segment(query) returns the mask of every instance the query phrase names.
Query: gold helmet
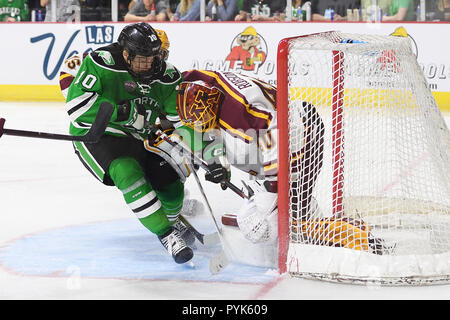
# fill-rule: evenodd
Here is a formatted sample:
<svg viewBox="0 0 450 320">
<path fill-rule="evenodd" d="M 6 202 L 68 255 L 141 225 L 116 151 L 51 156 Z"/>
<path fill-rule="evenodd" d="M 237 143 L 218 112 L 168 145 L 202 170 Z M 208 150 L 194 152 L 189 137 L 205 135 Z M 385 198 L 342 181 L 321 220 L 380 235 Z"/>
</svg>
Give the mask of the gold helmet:
<svg viewBox="0 0 450 320">
<path fill-rule="evenodd" d="M 203 81 L 199 80 L 192 82 L 183 82 L 178 86 L 177 103 L 177 110 L 182 123 L 188 127 L 200 132 L 204 132 L 213 128 L 216 126 L 217 121 L 216 121 L 220 106 L 224 96 L 223 92 L 215 86 L 211 86 Z"/>
<path fill-rule="evenodd" d="M 170 42 L 167 35 L 165 31 L 157 29 L 154 29 L 158 36 L 161 41 L 161 50 L 160 48 L 161 53 L 161 57 L 163 60 L 167 60 L 168 58 L 169 52 Z"/>
</svg>

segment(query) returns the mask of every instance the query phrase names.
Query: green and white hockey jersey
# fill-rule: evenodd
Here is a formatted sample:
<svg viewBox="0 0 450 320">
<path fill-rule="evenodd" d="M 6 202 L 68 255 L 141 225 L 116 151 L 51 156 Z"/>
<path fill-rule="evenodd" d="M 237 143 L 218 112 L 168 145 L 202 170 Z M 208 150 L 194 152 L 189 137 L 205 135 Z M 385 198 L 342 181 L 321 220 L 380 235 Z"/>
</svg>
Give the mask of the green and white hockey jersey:
<svg viewBox="0 0 450 320">
<path fill-rule="evenodd" d="M 27 0 L 0 0 L 0 21 L 6 21 L 8 17 L 12 17 L 17 21 L 29 21 L 29 9 L 28 5 Z"/>
<path fill-rule="evenodd" d="M 146 121 L 153 125 L 159 116 L 164 115 L 170 121 L 175 122 L 179 119 L 176 107 L 176 87 L 182 80 L 182 74 L 173 66 L 169 63 L 163 62 L 163 68 L 153 81 L 146 83 L 139 82 L 128 73 L 126 64 L 122 56 L 122 50 L 117 42 L 89 53 L 84 59 L 76 76 L 69 88 L 66 101 L 66 109 L 70 119 L 70 135 L 84 135 L 89 129 L 95 118 L 101 103 L 106 101 L 112 104 L 115 109 L 105 133 L 117 136 L 124 136 L 130 134 L 139 139 L 145 139 L 148 133 L 143 130 L 137 133 L 135 128 L 124 127 L 116 122 L 117 114 L 117 105 L 126 100 L 132 100 L 146 107 Z"/>
</svg>

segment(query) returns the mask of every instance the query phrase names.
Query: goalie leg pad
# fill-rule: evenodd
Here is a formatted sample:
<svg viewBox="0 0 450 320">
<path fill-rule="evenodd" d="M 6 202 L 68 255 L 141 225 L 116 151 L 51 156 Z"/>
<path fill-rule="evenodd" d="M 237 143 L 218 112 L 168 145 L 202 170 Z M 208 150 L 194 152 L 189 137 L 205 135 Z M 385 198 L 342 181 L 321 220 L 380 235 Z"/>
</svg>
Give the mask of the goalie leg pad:
<svg viewBox="0 0 450 320">
<path fill-rule="evenodd" d="M 144 146 L 146 150 L 153 153 L 158 155 L 171 165 L 172 167 L 177 173 L 183 183 L 185 182 L 186 178 L 190 176 L 191 170 L 191 165 L 190 167 L 189 159 L 185 154 L 182 149 L 175 148 L 165 141 L 163 141 L 156 146 L 151 144 L 147 138 L 144 142 Z M 179 141 L 176 142 L 180 143 Z"/>
<path fill-rule="evenodd" d="M 370 230 L 368 225 L 364 222 L 348 218 L 319 218 L 321 219 L 303 220 L 299 222 L 294 219 L 292 227 L 295 233 L 297 230 L 297 226 L 300 225 L 303 240 L 312 244 L 316 244 L 339 247 L 343 247 L 357 250 L 369 252 L 369 242 Z"/>
<path fill-rule="evenodd" d="M 237 221 L 240 229 L 248 240 L 254 243 L 263 242 L 271 242 L 276 240 L 277 236 L 277 212 L 276 208 L 277 202 L 277 194 L 268 192 L 263 189 L 258 189 L 253 186 L 255 193 L 250 199 L 246 200 L 244 204 L 239 211 L 237 215 Z"/>
</svg>

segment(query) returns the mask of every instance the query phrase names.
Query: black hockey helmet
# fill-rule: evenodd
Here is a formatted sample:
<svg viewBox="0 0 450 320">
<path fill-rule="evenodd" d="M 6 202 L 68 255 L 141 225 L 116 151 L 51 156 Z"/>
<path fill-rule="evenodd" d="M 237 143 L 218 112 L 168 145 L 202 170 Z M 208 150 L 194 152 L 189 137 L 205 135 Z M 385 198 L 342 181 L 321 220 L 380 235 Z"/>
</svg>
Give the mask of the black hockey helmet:
<svg viewBox="0 0 450 320">
<path fill-rule="evenodd" d="M 132 76 L 142 81 L 150 80 L 162 69 L 162 62 L 159 55 L 162 43 L 154 29 L 148 24 L 143 22 L 131 24 L 124 27 L 118 38 L 118 44 L 130 54 L 126 62 L 128 66 L 128 70 Z M 136 73 L 131 68 L 131 62 L 137 55 L 146 57 L 155 56 L 151 67 L 148 71 Z"/>
</svg>

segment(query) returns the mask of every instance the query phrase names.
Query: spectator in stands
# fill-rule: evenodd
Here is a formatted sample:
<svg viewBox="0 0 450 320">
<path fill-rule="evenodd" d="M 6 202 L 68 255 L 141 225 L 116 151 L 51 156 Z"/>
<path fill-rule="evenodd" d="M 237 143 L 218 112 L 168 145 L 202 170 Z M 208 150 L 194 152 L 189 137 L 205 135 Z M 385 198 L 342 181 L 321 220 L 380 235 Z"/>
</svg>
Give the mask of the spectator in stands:
<svg viewBox="0 0 450 320">
<path fill-rule="evenodd" d="M 238 4 L 237 0 L 210 0 L 207 5 L 205 21 L 227 21 L 234 20 L 235 15 L 237 14 L 238 10 L 237 11 Z"/>
<path fill-rule="evenodd" d="M 437 0 L 435 6 L 434 15 L 433 19 L 435 20 L 446 21 L 450 21 L 450 0 Z"/>
<path fill-rule="evenodd" d="M 390 8 L 393 0 L 377 0 L 377 4 L 379 8 L 381 8 L 383 15 L 387 14 L 390 12 Z M 373 0 L 361 0 L 361 8 L 366 10 L 370 7 L 373 6 Z"/>
<path fill-rule="evenodd" d="M 304 0 L 294 0 L 290 1 L 292 2 L 292 8 L 294 9 L 300 7 L 302 7 L 306 1 Z"/>
<path fill-rule="evenodd" d="M 118 0 L 119 10 L 119 21 L 123 21 L 124 19 L 124 17 L 131 9 L 136 3 L 138 1 L 142 1 L 140 0 Z"/>
<path fill-rule="evenodd" d="M 311 1 L 307 0 L 292 0 L 292 8 L 293 10 L 297 10 L 300 7 L 304 8 L 303 7 L 303 5 L 307 2 L 309 2 L 311 5 Z M 297 21 L 300 19 L 296 16 L 297 15 L 293 13 L 292 16 L 292 21 Z M 286 12 L 282 14 L 282 16 L 281 20 L 283 21 L 287 18 L 286 17 L 287 12 Z M 287 11 L 287 8 L 286 9 Z"/>
<path fill-rule="evenodd" d="M 131 0 L 130 2 L 129 0 L 128 7 L 128 11 L 132 9 L 135 5 L 136 3 L 141 1 L 143 0 Z"/>
<path fill-rule="evenodd" d="M 414 2 L 413 0 L 393 0 L 391 6 L 389 10 L 388 15 L 384 15 L 382 20 L 385 21 L 412 21 L 416 19 L 416 15 L 415 11 Z"/>
<path fill-rule="evenodd" d="M 53 15 L 52 10 L 52 6 L 51 1 L 56 1 L 56 22 L 66 22 L 73 21 L 78 11 L 79 15 L 81 10 L 80 8 L 80 4 L 79 0 L 40 0 L 40 5 L 46 8 L 45 22 L 49 22 L 52 21 L 52 17 Z"/>
<path fill-rule="evenodd" d="M 0 0 L 0 21 L 12 22 L 21 21 L 29 21 L 29 9 L 28 5 L 27 0 Z"/>
<path fill-rule="evenodd" d="M 312 1 L 312 5 L 311 9 L 312 15 L 312 20 L 319 21 L 328 21 L 332 20 L 335 21 L 339 21 L 346 20 L 347 9 L 353 8 L 357 8 L 361 7 L 361 0 L 321 0 L 319 1 Z M 333 9 L 334 13 L 332 17 L 324 14 L 327 9 Z"/>
<path fill-rule="evenodd" d="M 170 13 L 169 0 L 140 0 L 135 3 L 130 10 L 124 17 L 124 21 L 143 21 L 165 21 L 170 19 Z"/>
<path fill-rule="evenodd" d="M 102 16 L 102 10 L 98 7 L 100 4 L 98 0 L 80 0 L 81 16 L 81 20 L 84 21 L 103 21 Z"/>
<path fill-rule="evenodd" d="M 242 6 L 242 10 L 236 16 L 234 20 L 237 21 L 279 21 L 282 19 L 280 17 L 283 12 L 284 14 L 286 7 L 286 0 L 243 0 Z M 265 6 L 270 9 L 270 14 L 265 14 L 263 7 Z M 255 12 L 258 11 L 258 13 Z"/>
<path fill-rule="evenodd" d="M 180 2 L 177 7 L 176 11 L 171 19 L 171 21 L 199 21 L 200 19 L 200 0 L 180 0 Z"/>
</svg>

